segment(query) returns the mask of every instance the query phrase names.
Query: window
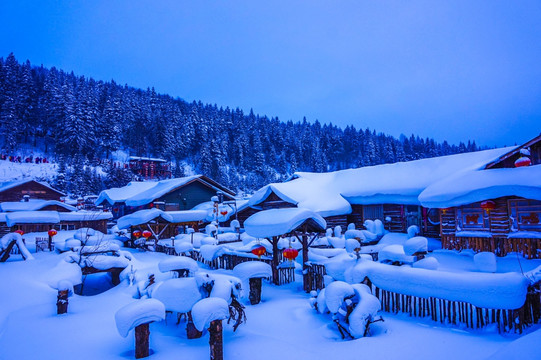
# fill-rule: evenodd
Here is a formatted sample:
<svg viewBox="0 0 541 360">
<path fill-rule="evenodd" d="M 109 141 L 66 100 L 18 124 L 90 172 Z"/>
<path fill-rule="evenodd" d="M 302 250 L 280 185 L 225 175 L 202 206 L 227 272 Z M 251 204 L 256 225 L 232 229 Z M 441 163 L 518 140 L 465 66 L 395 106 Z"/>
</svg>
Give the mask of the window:
<svg viewBox="0 0 541 360">
<path fill-rule="evenodd" d="M 363 220 L 372 220 L 379 219 L 383 221 L 384 216 L 383 213 L 383 205 L 364 205 L 363 208 Z"/>
<path fill-rule="evenodd" d="M 463 206 L 457 209 L 457 224 L 459 229 L 466 230 L 482 230 L 486 231 L 490 230 L 490 226 L 489 217 L 487 213 L 481 208 L 480 203 L 474 203 L 474 204 Z"/>
<path fill-rule="evenodd" d="M 541 201 L 518 199 L 508 200 L 509 211 L 509 215 L 511 222 L 512 231 L 541 231 Z"/>
</svg>

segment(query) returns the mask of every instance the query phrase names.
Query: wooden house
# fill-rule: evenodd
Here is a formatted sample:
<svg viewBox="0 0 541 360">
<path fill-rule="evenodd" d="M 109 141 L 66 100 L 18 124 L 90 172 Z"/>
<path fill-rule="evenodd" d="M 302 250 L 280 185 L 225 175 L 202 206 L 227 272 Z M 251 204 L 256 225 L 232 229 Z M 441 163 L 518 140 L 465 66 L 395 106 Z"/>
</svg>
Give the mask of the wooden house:
<svg viewBox="0 0 541 360">
<path fill-rule="evenodd" d="M 450 179 L 446 179 L 429 186 L 419 197 L 424 205 L 440 208 L 442 247 L 448 249 L 472 249 L 476 251 L 491 251 L 503 257 L 511 252 L 518 252 L 529 258 L 541 258 L 541 135 L 524 144 L 508 151 L 479 169 L 463 172 Z"/>
<path fill-rule="evenodd" d="M 45 183 L 32 180 L 19 180 L 21 181 L 0 182 L 0 202 L 15 202 L 22 201 L 26 197 L 31 199 L 54 200 L 60 200 L 65 194 L 53 188 L 49 185 Z"/>
<path fill-rule="evenodd" d="M 172 177 L 171 166 L 168 160 L 156 158 L 142 157 L 130 156 L 128 160 L 128 166 L 131 171 L 141 179 L 149 180 L 158 179 L 168 179 Z"/>
<path fill-rule="evenodd" d="M 96 205 L 104 205 L 112 210 L 114 218 L 118 218 L 142 209 L 155 208 L 167 211 L 172 211 L 189 210 L 201 203 L 208 201 L 219 192 L 223 194 L 224 200 L 232 200 L 235 193 L 209 178 L 201 175 L 196 175 L 187 177 L 164 180 L 155 182 L 130 182 L 127 186 L 120 188 L 114 188 L 102 191 L 96 201 Z"/>
</svg>

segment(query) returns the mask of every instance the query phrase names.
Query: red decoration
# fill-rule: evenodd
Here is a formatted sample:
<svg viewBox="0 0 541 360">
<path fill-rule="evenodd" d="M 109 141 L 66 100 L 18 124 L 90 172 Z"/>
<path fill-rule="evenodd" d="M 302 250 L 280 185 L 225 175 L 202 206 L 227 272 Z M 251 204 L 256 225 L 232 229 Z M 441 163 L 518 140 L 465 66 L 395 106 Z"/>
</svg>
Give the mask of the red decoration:
<svg viewBox="0 0 541 360">
<path fill-rule="evenodd" d="M 151 209 L 152 208 L 155 206 L 154 203 L 150 203 L 149 205 Z"/>
<path fill-rule="evenodd" d="M 267 249 L 263 246 L 259 246 L 254 248 L 251 250 L 251 253 L 257 256 L 259 257 L 257 258 L 261 258 L 261 256 L 265 254 L 266 250 Z"/>
<path fill-rule="evenodd" d="M 219 213 L 223 216 L 226 216 L 228 212 L 225 210 L 223 210 Z"/>
<path fill-rule="evenodd" d="M 51 237 L 52 237 L 56 235 L 57 235 L 57 230 L 53 229 L 50 229 L 48 232 L 48 236 Z"/>
<path fill-rule="evenodd" d="M 447 212 L 447 211 L 451 210 L 448 208 L 445 208 L 441 209 L 441 211 L 444 216 Z"/>
<path fill-rule="evenodd" d="M 530 158 L 523 156 L 522 156 L 516 160 L 514 164 L 516 168 L 517 167 L 522 167 L 529 166 L 531 165 L 531 161 Z"/>
<path fill-rule="evenodd" d="M 291 261 L 295 259 L 298 255 L 298 250 L 292 248 L 288 248 L 284 250 L 283 253 L 284 258 L 285 258 Z"/>
<path fill-rule="evenodd" d="M 24 231 L 23 231 L 19 229 L 20 230 L 16 230 L 15 233 L 17 233 L 21 235 L 21 236 L 24 235 Z"/>
<path fill-rule="evenodd" d="M 490 200 L 485 201 L 481 202 L 481 208 L 488 212 L 495 209 L 496 205 L 494 201 Z"/>
<path fill-rule="evenodd" d="M 139 238 L 141 235 L 141 231 L 137 230 L 132 233 L 132 234 L 135 238 Z"/>
<path fill-rule="evenodd" d="M 152 236 L 152 233 L 150 231 L 146 230 L 142 232 L 142 236 L 146 238 L 147 239 Z"/>
</svg>

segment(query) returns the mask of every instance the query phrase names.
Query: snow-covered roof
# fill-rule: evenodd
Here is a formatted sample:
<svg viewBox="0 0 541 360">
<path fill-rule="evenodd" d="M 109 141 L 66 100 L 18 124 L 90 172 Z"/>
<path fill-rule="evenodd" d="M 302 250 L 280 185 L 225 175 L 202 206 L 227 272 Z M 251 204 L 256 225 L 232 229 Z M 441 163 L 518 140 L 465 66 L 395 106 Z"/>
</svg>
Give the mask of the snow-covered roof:
<svg viewBox="0 0 541 360">
<path fill-rule="evenodd" d="M 535 165 L 533 166 L 514 168 L 498 168 L 476 171 L 465 171 L 437 182 L 429 186 L 418 196 L 422 206 L 429 207 L 443 208 L 462 205 L 505 196 L 518 196 L 535 200 L 541 200 L 541 165 Z"/>
<path fill-rule="evenodd" d="M 30 199 L 29 201 L 9 202 L 4 202 L 0 203 L 0 210 L 4 212 L 23 211 L 36 211 L 48 206 L 53 205 L 59 206 L 64 208 L 70 211 L 76 211 L 77 209 L 72 206 L 62 202 L 54 200 Z"/>
<path fill-rule="evenodd" d="M 109 212 L 97 211 L 91 211 L 79 210 L 81 211 L 65 212 L 59 212 L 58 214 L 61 221 L 86 221 L 107 220 L 112 219 L 113 215 Z"/>
<path fill-rule="evenodd" d="M 249 205 L 255 207 L 273 192 L 282 199 L 300 207 L 306 208 L 316 212 L 322 216 L 343 215 L 351 212 L 351 204 L 378 204 L 387 203 L 420 205 L 418 197 L 425 188 L 438 181 L 464 172 L 482 169 L 489 162 L 510 151 L 513 147 L 503 148 L 410 161 L 351 169 L 325 173 L 318 173 L 298 172 L 288 182 L 270 184 L 257 191 L 250 200 Z"/>
<path fill-rule="evenodd" d="M 102 191 L 94 204 L 99 205 L 106 201 L 110 204 L 120 203 L 124 202 L 129 206 L 140 206 L 148 204 L 164 195 L 197 179 L 212 188 L 216 191 L 222 191 L 230 196 L 235 194 L 233 192 L 216 183 L 212 180 L 201 175 L 194 175 L 181 178 L 168 179 L 160 181 L 138 182 L 130 182 L 127 186 L 119 188 L 114 188 Z"/>
<path fill-rule="evenodd" d="M 167 160 L 159 158 L 141 157 L 133 156 L 129 156 L 128 160 L 131 161 L 142 161 L 161 162 L 167 162 Z"/>
<path fill-rule="evenodd" d="M 34 181 L 56 192 L 60 194 L 65 195 L 65 194 L 56 189 L 55 189 L 45 182 L 39 182 L 32 179 L 26 179 L 24 180 L 18 180 L 14 181 L 0 182 L 0 192 L 2 192 L 10 189 L 14 187 L 28 183 Z"/>
<path fill-rule="evenodd" d="M 127 185 L 123 187 L 104 190 L 99 194 L 98 198 L 95 202 L 96 205 L 99 205 L 106 201 L 110 204 L 120 203 L 124 202 L 128 199 L 154 186 L 155 186 L 156 182 L 140 182 L 132 181 Z"/>
<path fill-rule="evenodd" d="M 60 222 L 59 213 L 55 211 L 20 211 L 16 212 L 6 213 L 5 218 L 6 224 L 10 227 L 19 224 L 56 224 Z"/>
<path fill-rule="evenodd" d="M 310 210 L 302 208 L 286 208 L 284 209 L 274 209 L 261 211 L 249 217 L 244 223 L 247 235 L 264 238 L 287 234 L 296 229 L 305 222 L 309 221 L 320 230 L 326 229 L 326 222 L 321 216 Z"/>
<path fill-rule="evenodd" d="M 207 212 L 203 210 L 170 211 L 165 211 L 154 208 L 152 209 L 144 209 L 122 217 L 118 219 L 117 223 L 118 229 L 125 229 L 131 226 L 135 226 L 147 223 L 153 220 L 160 218 L 165 221 L 171 223 L 178 223 L 198 221 L 204 220 L 207 216 Z"/>
</svg>

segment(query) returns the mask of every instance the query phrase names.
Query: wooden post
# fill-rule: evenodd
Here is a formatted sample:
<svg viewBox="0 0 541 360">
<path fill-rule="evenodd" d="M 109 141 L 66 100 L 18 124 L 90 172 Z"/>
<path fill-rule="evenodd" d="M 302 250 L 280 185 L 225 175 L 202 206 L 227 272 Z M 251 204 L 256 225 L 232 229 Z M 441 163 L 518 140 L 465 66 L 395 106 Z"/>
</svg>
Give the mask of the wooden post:
<svg viewBox="0 0 541 360">
<path fill-rule="evenodd" d="M 223 343 L 222 324 L 222 320 L 215 320 L 210 323 L 209 332 L 210 357 L 211 360 L 223 360 Z"/>
<path fill-rule="evenodd" d="M 278 256 L 279 256 L 278 251 L 279 253 L 278 246 L 278 238 L 273 236 L 272 241 L 272 247 L 273 251 L 272 258 L 272 270 L 273 284 L 278 285 L 280 284 L 280 282 L 278 270 L 279 261 Z"/>
<path fill-rule="evenodd" d="M 57 304 L 57 314 L 63 314 L 67 313 L 68 305 L 68 298 L 69 290 L 59 290 L 58 293 L 56 306 Z"/>
<path fill-rule="evenodd" d="M 187 313 L 187 323 L 186 327 L 187 337 L 189 339 L 194 339 L 199 338 L 202 336 L 202 332 L 198 330 L 195 326 L 193 322 L 191 311 Z"/>
<path fill-rule="evenodd" d="M 135 352 L 135 358 L 137 359 L 144 358 L 149 356 L 149 333 L 150 335 L 149 327 L 149 323 L 138 325 L 135 329 L 135 339 L 136 345 Z"/>
<path fill-rule="evenodd" d="M 311 278 L 309 270 L 309 266 L 306 264 L 308 261 L 308 238 L 306 225 L 305 224 L 302 236 L 302 258 L 303 280 L 303 287 L 304 291 L 308 293 L 312 290 L 311 287 Z"/>
<path fill-rule="evenodd" d="M 249 298 L 251 305 L 255 305 L 260 303 L 261 299 L 262 279 L 263 278 L 250 278 L 249 281 L 250 290 L 249 293 Z"/>
</svg>

